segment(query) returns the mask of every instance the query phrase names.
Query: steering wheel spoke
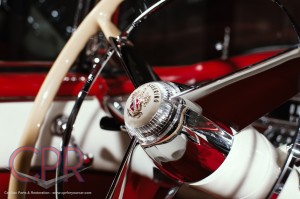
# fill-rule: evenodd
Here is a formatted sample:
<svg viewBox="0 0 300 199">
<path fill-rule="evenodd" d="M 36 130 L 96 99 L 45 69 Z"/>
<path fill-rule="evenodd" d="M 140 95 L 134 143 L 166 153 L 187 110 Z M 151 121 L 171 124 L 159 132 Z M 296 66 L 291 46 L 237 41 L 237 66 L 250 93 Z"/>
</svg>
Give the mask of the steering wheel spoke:
<svg viewBox="0 0 300 199">
<path fill-rule="evenodd" d="M 155 73 L 152 69 L 150 65 L 145 62 L 146 61 L 140 58 L 140 57 L 134 49 L 133 45 L 130 41 L 126 39 L 122 39 L 121 37 L 115 38 L 110 37 L 110 42 L 120 61 L 120 62 L 127 74 L 133 84 L 135 88 L 149 82 L 154 81 L 160 81 L 160 79 Z"/>
<path fill-rule="evenodd" d="M 203 86 L 197 87 L 183 92 L 175 96 L 175 98 L 179 96 L 193 101 L 201 106 L 207 116 L 227 126 L 240 130 L 274 109 L 295 95 L 300 92 L 300 71 L 298 65 L 300 61 L 300 53 L 298 48 L 294 48 L 282 53 L 264 61 L 229 75 L 213 81 Z"/>
</svg>

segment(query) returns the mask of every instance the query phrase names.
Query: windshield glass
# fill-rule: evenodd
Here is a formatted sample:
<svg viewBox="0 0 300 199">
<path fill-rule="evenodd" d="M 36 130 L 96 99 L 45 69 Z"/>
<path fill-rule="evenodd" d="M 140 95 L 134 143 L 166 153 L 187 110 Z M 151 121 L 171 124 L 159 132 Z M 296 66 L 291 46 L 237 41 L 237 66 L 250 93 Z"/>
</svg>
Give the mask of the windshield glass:
<svg viewBox="0 0 300 199">
<path fill-rule="evenodd" d="M 179 0 L 175 0 L 156 13 L 144 22 L 132 33 L 131 38 L 138 52 L 152 65 L 158 66 L 179 65 L 185 65 L 207 60 L 216 59 L 225 59 L 239 55 L 262 52 L 279 52 L 298 44 L 298 38 L 286 14 L 280 8 L 277 4 L 270 0 Z M 126 3 L 133 3 L 129 0 L 122 5 L 119 17 L 119 25 L 122 29 L 127 25 L 125 8 L 127 8 Z M 289 4 L 288 8 L 298 6 Z M 292 15 L 298 13 L 291 9 Z M 300 6 L 300 2 L 292 2 Z"/>
<path fill-rule="evenodd" d="M 297 45 L 298 41 L 294 30 L 288 18 L 272 0 L 171 0 L 169 3 L 142 23 L 132 34 L 130 39 L 132 40 L 142 57 L 152 66 L 180 66 L 192 64 L 208 60 L 221 59 L 225 60 L 230 57 L 260 52 L 272 52 L 269 56 L 288 48 Z M 79 1 L 53 0 L 33 0 L 27 1 L 12 0 L 8 1 L 0 1 L 0 61 L 53 61 L 56 57 L 70 36 L 73 30 L 77 7 Z M 125 0 L 117 13 L 118 19 L 118 27 L 123 31 L 138 14 L 158 0 Z M 295 19 L 300 19 L 300 14 L 297 10 L 300 6 L 300 1 L 284 1 L 287 9 Z"/>
<path fill-rule="evenodd" d="M 29 60 L 42 61 L 50 61 L 54 60 L 71 34 L 73 30 L 74 17 L 78 1 L 54 0 L 31 0 L 27 1 L 19 0 L 11 0 L 7 1 L 1 1 L 0 8 L 0 60 L 5 61 L 25 61 Z"/>
</svg>

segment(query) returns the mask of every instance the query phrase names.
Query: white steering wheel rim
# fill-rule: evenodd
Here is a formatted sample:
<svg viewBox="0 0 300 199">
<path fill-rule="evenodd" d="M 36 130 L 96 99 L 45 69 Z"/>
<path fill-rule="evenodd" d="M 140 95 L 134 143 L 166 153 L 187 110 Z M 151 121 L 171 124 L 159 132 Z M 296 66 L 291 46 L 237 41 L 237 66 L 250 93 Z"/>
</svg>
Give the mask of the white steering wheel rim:
<svg viewBox="0 0 300 199">
<path fill-rule="evenodd" d="M 32 108 L 29 114 L 27 122 L 19 142 L 18 147 L 34 147 L 36 143 L 46 114 L 64 78 L 80 52 L 84 47 L 90 37 L 96 33 L 101 29 L 106 38 L 119 36 L 120 32 L 116 26 L 111 21 L 112 14 L 123 0 L 101 0 L 82 22 L 78 28 L 73 34 L 55 61 L 43 83 L 36 97 Z M 31 161 L 33 156 L 33 153 L 20 153 L 16 158 L 14 164 L 14 169 L 25 174 L 29 173 Z M 26 183 L 17 180 L 11 173 L 8 193 L 12 193 L 26 190 Z M 9 194 L 7 199 L 15 199 L 20 197 L 14 194 Z"/>
</svg>

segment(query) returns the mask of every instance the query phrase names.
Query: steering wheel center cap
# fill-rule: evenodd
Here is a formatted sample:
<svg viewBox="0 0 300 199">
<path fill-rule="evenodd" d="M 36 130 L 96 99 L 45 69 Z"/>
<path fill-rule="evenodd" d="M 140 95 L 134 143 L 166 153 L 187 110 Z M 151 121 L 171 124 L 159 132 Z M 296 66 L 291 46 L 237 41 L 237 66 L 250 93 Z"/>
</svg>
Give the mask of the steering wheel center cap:
<svg viewBox="0 0 300 199">
<path fill-rule="evenodd" d="M 160 88 L 154 83 L 148 83 L 144 85 L 143 85 L 137 89 L 132 93 L 127 101 L 126 106 L 125 120 L 128 125 L 134 128 L 137 128 L 143 126 L 148 123 L 155 114 L 159 108 L 161 104 L 162 98 L 162 96 Z"/>
<path fill-rule="evenodd" d="M 150 82 L 152 83 L 147 83 L 137 88 L 129 97 L 126 103 L 124 113 L 124 118 L 126 127 L 130 134 L 137 137 L 141 141 L 144 143 L 148 143 L 153 141 L 157 139 L 161 134 L 164 127 L 168 121 L 172 113 L 174 108 L 170 102 L 169 98 L 178 92 L 177 86 L 171 83 L 163 82 Z"/>
</svg>

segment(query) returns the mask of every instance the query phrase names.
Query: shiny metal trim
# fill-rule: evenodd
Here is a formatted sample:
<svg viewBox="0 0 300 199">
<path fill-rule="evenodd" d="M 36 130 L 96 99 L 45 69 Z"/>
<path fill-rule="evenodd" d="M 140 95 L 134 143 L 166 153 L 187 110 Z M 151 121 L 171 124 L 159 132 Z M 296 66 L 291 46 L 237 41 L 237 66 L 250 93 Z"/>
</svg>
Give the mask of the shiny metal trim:
<svg viewBox="0 0 300 199">
<path fill-rule="evenodd" d="M 277 195 L 280 194 L 284 186 L 288 179 L 290 174 L 294 167 L 296 162 L 299 161 L 300 157 L 300 121 L 299 124 L 297 128 L 297 132 L 294 137 L 294 141 L 292 147 L 290 148 L 288 156 L 279 176 L 272 189 L 268 195 L 267 199 L 277 198 Z"/>
<path fill-rule="evenodd" d="M 155 128 L 149 128 L 149 130 L 153 130 L 152 134 L 159 136 L 153 142 L 147 143 L 142 139 L 140 140 L 137 134 L 137 138 L 146 152 L 158 166 L 163 171 L 170 174 L 171 177 L 182 182 L 195 182 L 200 180 L 214 172 L 223 162 L 230 151 L 233 141 L 233 135 L 226 132 L 213 122 L 203 116 L 201 107 L 183 98 L 176 98 L 170 99 L 171 95 L 167 100 L 172 104 L 173 113 L 158 133 Z M 193 167 L 197 172 L 194 177 L 189 173 L 188 169 L 183 169 Z M 200 156 L 202 157 L 200 159 L 206 161 L 199 161 L 194 158 Z M 127 125 L 127 129 L 131 129 L 131 127 Z M 156 121 L 161 121 L 158 117 Z M 180 92 L 178 88 L 176 92 Z M 173 167 L 176 170 L 172 170 Z"/>
<path fill-rule="evenodd" d="M 121 35 L 121 37 L 123 37 L 128 38 L 128 37 L 132 30 L 136 28 L 140 23 L 147 19 L 148 16 L 153 13 L 160 9 L 165 3 L 173 1 L 174 0 L 159 0 L 143 12 L 125 29 Z"/>
<path fill-rule="evenodd" d="M 111 57 L 114 53 L 113 49 L 109 49 L 106 55 L 103 59 L 100 60 L 100 63 L 94 63 L 92 71 L 88 77 L 84 85 L 78 95 L 67 122 L 65 130 L 63 136 L 61 145 L 60 154 L 63 159 L 64 156 L 64 148 L 67 147 L 72 137 L 73 126 L 77 117 L 79 111 L 83 102 L 89 91 L 91 87 L 106 64 Z M 56 198 L 58 199 L 63 198 L 63 195 L 58 194 L 58 192 L 63 192 L 63 182 L 58 182 L 55 184 L 56 190 Z M 64 161 L 61 161 L 56 170 L 56 178 L 57 178 L 62 175 L 63 175 L 64 165 Z"/>
<path fill-rule="evenodd" d="M 107 194 L 106 199 L 112 199 L 116 191 L 117 186 L 121 183 L 121 192 L 124 191 L 125 184 L 127 180 L 126 181 L 127 175 L 127 170 L 129 166 L 133 152 L 138 144 L 137 138 L 133 137 L 124 156 L 124 158 L 116 175 Z M 125 172 L 124 176 L 123 173 L 123 172 Z M 124 177 L 121 179 L 122 176 Z"/>
<path fill-rule="evenodd" d="M 66 128 L 66 124 L 67 124 L 68 117 L 64 115 L 60 115 L 56 117 L 52 122 L 50 129 L 51 129 L 51 133 L 57 136 L 62 136 Z"/>
<path fill-rule="evenodd" d="M 295 130 L 297 128 L 298 124 L 295 122 L 287 121 L 285 120 L 272 118 L 264 116 L 264 117 L 261 118 L 253 123 L 254 126 L 262 127 L 266 127 L 270 126 L 276 128 L 283 128 L 289 130 Z"/>
<path fill-rule="evenodd" d="M 124 95 L 124 96 L 111 97 L 107 98 L 105 102 L 107 109 L 109 109 L 109 111 L 111 111 L 117 116 L 121 119 L 124 119 L 124 110 L 125 104 L 128 98 L 128 95 Z"/>
<path fill-rule="evenodd" d="M 141 145 L 150 145 L 156 142 L 166 135 L 166 133 L 176 124 L 173 122 L 177 122 L 176 116 L 180 115 L 180 107 L 179 112 L 172 104 L 172 102 L 168 99 L 177 92 L 180 90 L 172 83 L 165 82 L 159 81 L 161 82 L 151 82 L 144 85 L 135 90 L 133 94 L 142 90 L 146 88 L 146 87 L 151 88 L 155 88 L 158 92 L 160 97 L 158 101 L 160 104 L 152 117 L 149 117 L 149 121 L 142 125 L 137 127 L 130 126 L 126 120 L 132 117 L 127 118 L 125 114 L 125 122 L 128 132 L 133 135 L 137 137 Z M 141 120 L 135 119 L 135 123 L 141 123 Z M 151 96 L 154 98 L 154 94 L 153 96 L 150 94 L 148 98 L 152 100 Z M 142 114 L 147 115 L 147 112 L 142 111 Z M 129 98 L 128 101 L 132 101 L 132 98 Z M 151 110 L 156 110 L 153 106 Z"/>
</svg>

